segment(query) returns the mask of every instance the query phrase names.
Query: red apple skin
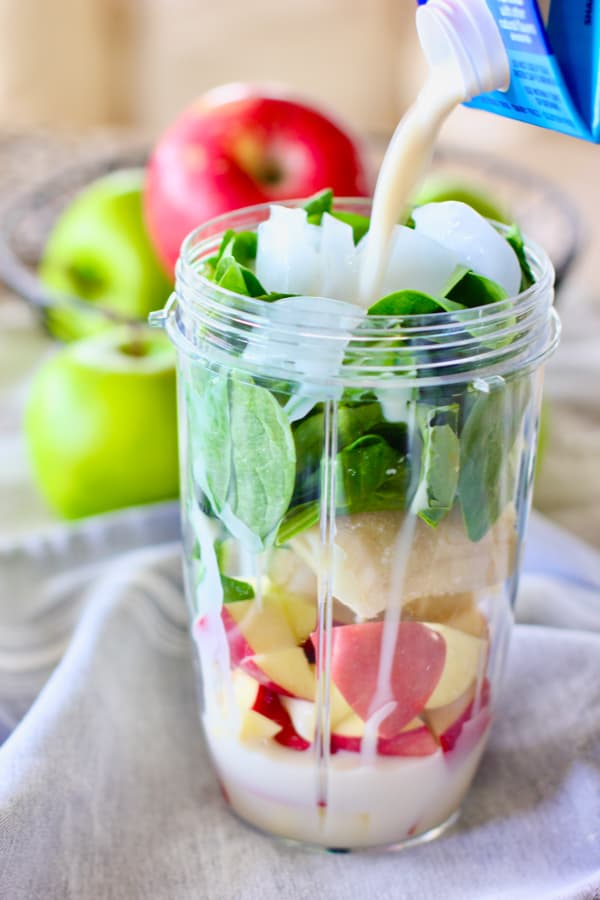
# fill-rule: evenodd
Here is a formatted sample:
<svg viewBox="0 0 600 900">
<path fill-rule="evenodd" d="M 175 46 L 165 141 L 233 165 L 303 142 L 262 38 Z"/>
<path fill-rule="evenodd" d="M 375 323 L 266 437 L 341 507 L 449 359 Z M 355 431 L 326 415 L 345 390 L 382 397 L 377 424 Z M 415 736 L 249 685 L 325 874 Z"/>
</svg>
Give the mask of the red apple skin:
<svg viewBox="0 0 600 900">
<path fill-rule="evenodd" d="M 428 728 L 424 725 L 423 727 L 417 728 L 410 731 L 400 733 L 393 737 L 388 739 L 382 738 L 378 739 L 377 750 L 378 754 L 390 756 L 423 756 L 430 755 L 438 750 L 438 745 Z"/>
<path fill-rule="evenodd" d="M 428 728 L 424 725 L 421 727 L 402 732 L 391 738 L 378 738 L 377 745 L 377 754 L 387 756 L 427 756 L 437 751 L 438 745 Z M 331 752 L 335 753 L 340 751 L 355 752 L 360 752 L 362 739 L 357 736 L 348 736 L 332 733 L 331 738 Z"/>
<path fill-rule="evenodd" d="M 272 681 L 259 667 L 252 658 L 252 650 L 249 655 L 242 659 L 239 663 L 240 668 L 272 693 L 288 697 L 294 697 L 294 694 Z"/>
<path fill-rule="evenodd" d="M 302 752 L 310 748 L 310 743 L 300 736 L 294 729 L 291 718 L 281 702 L 279 696 L 274 692 L 261 685 L 259 689 L 253 706 L 253 710 L 270 719 L 281 726 L 281 730 L 273 739 L 280 744 L 293 750 Z"/>
<path fill-rule="evenodd" d="M 395 738 L 405 725 L 418 715 L 433 692 L 443 671 L 446 653 L 445 643 L 440 634 L 418 622 L 404 621 L 398 625 L 391 676 L 391 699 L 396 702 L 395 709 L 379 724 L 379 735 L 385 739 Z M 336 626 L 332 631 L 331 678 L 353 710 L 364 720 L 375 712 L 371 707 L 375 697 L 384 622 L 364 622 L 359 624 Z M 311 637 L 316 648 L 319 636 L 315 632 Z"/>
<path fill-rule="evenodd" d="M 255 652 L 249 644 L 238 624 L 225 605 L 223 605 L 221 615 L 230 652 L 230 665 L 232 669 L 239 667 L 271 692 L 292 698 L 294 695 L 271 680 L 254 661 Z M 196 626 L 201 629 L 204 619 L 200 619 Z"/>
<path fill-rule="evenodd" d="M 241 630 L 238 624 L 225 605 L 223 605 L 221 614 L 229 647 L 230 655 L 230 664 L 232 668 L 239 666 L 246 657 L 252 656 L 254 652 L 248 643 Z M 249 674 L 255 675 L 251 671 Z"/>
<path fill-rule="evenodd" d="M 473 717 L 473 703 L 472 701 L 462 714 L 441 734 L 439 739 L 440 745 L 445 754 L 453 750 L 462 732 L 465 723 L 472 720 L 477 720 L 478 725 L 475 736 L 478 739 L 491 722 L 491 716 L 489 712 L 490 690 L 490 686 L 487 678 L 483 683 L 479 706 L 479 712 Z"/>
<path fill-rule="evenodd" d="M 364 196 L 369 193 L 370 181 L 366 159 L 355 138 L 327 114 L 306 103 L 267 86 L 235 84 L 211 90 L 190 107 L 168 128 L 155 147 L 147 168 L 144 202 L 146 224 L 157 253 L 168 271 L 172 274 L 182 241 L 190 231 L 217 215 L 254 204 L 306 197 L 328 186 L 339 196 Z"/>
</svg>

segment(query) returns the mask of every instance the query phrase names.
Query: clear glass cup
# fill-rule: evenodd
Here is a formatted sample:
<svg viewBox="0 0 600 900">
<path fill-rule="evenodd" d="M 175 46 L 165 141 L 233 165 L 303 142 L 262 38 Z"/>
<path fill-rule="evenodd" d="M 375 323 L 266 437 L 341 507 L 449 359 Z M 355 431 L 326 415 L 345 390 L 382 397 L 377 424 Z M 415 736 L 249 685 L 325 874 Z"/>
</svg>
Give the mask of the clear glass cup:
<svg viewBox="0 0 600 900">
<path fill-rule="evenodd" d="M 433 838 L 455 819 L 485 747 L 498 697 L 510 631 L 522 544 L 531 498 L 544 363 L 558 342 L 551 263 L 541 249 L 529 244 L 526 253 L 537 282 L 520 296 L 476 310 L 405 318 L 369 317 L 342 303 L 309 298 L 267 303 L 221 290 L 201 275 L 202 263 L 216 252 L 225 229 L 253 229 L 270 214 L 266 205 L 221 216 L 192 233 L 181 248 L 175 295 L 153 323 L 166 326 L 178 355 L 182 504 L 186 589 L 198 662 L 201 714 L 208 746 L 227 802 L 240 817 L 264 832 L 333 850 L 396 845 Z M 359 214 L 368 213 L 368 201 L 348 200 L 336 207 Z"/>
</svg>

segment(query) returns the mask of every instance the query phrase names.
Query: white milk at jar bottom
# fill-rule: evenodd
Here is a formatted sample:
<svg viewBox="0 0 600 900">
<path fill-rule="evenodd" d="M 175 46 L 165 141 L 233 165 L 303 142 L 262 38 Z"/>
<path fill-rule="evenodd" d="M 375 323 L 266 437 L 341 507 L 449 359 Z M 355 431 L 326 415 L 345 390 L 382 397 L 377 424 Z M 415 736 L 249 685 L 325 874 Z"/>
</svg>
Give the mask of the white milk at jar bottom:
<svg viewBox="0 0 600 900">
<path fill-rule="evenodd" d="M 277 746 L 253 749 L 222 733 L 205 720 L 206 736 L 222 787 L 233 810 L 245 820 L 262 830 L 287 838 L 325 847 L 355 849 L 399 844 L 446 824 L 457 810 L 472 780 L 485 746 L 490 718 L 485 710 L 467 724 L 453 750 L 446 754 L 440 749 L 428 756 L 405 758 L 378 757 L 373 763 L 363 764 L 359 754 L 339 753 L 331 757 L 328 776 L 328 804 L 320 808 L 315 801 L 314 763 L 308 754 L 293 753 Z"/>
</svg>

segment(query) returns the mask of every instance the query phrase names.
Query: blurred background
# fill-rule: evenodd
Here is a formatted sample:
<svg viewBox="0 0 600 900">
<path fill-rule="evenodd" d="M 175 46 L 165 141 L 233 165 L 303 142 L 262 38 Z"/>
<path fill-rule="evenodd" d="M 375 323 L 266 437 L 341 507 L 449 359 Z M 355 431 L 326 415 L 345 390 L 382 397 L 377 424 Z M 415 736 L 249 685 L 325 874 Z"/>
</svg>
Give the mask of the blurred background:
<svg viewBox="0 0 600 900">
<path fill-rule="evenodd" d="M 424 70 L 414 27 L 415 4 L 410 0 L 260 0 L 250 3 L 227 0 L 57 0 L 0 0 L 0 213 L 17 191 L 41 182 L 73 164 L 122 147 L 148 147 L 178 112 L 206 89 L 233 80 L 281 81 L 341 115 L 354 129 L 370 141 L 374 161 L 421 82 Z M 547 178 L 571 200 L 580 220 L 580 233 L 572 235 L 553 224 L 552 243 L 576 241 L 578 257 L 561 287 L 559 304 L 565 327 L 564 345 L 548 370 L 549 405 L 547 447 L 538 478 L 536 503 L 543 511 L 590 541 L 600 545 L 600 402 L 596 398 L 600 374 L 600 230 L 598 224 L 600 149 L 586 143 L 468 109 L 459 110 L 445 128 L 441 144 L 467 152 L 480 151 L 494 158 Z M 12 293 L 0 287 L 0 536 L 7 538 L 54 521 L 31 483 L 21 428 L 22 407 L 32 371 L 53 346 L 34 311 Z"/>
</svg>

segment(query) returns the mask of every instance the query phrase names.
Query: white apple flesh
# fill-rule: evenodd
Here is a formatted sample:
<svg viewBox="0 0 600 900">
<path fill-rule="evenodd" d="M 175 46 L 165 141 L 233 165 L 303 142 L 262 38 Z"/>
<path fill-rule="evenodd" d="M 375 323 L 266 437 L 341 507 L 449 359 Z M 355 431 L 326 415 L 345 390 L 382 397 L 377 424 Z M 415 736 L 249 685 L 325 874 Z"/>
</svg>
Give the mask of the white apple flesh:
<svg viewBox="0 0 600 900">
<path fill-rule="evenodd" d="M 438 623 L 426 623 L 427 627 L 439 633 L 445 642 L 446 654 L 442 674 L 434 690 L 425 704 L 425 709 L 430 710 L 449 705 L 466 692 L 477 679 L 485 662 L 485 656 L 487 649 L 487 642 L 458 630 Z"/>
</svg>

